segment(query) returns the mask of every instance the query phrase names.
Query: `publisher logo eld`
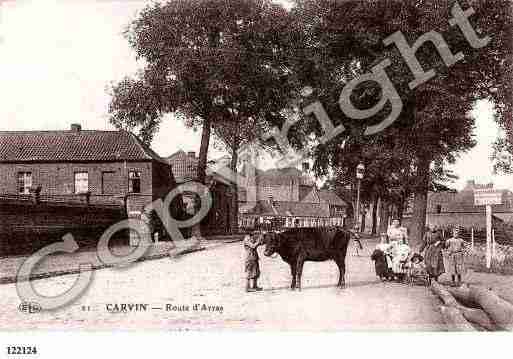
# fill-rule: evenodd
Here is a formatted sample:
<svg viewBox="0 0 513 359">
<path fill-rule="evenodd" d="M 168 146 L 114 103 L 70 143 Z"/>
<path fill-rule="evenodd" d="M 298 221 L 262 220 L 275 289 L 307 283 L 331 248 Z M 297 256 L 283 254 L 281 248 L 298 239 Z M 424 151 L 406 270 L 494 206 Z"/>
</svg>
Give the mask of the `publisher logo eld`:
<svg viewBox="0 0 513 359">
<path fill-rule="evenodd" d="M 37 304 L 39 303 L 31 302 L 21 302 L 18 307 L 19 311 L 26 314 L 30 314 L 39 313 L 42 309 L 41 305 Z"/>
</svg>

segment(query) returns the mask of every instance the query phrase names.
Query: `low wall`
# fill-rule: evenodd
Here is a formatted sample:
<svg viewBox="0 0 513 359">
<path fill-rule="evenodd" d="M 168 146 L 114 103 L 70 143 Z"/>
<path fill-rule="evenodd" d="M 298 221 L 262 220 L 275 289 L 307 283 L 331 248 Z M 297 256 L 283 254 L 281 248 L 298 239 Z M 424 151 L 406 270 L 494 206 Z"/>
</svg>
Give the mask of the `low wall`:
<svg viewBox="0 0 513 359">
<path fill-rule="evenodd" d="M 126 218 L 124 206 L 102 205 L 90 205 L 78 203 L 70 203 L 58 202 L 54 203 L 46 202 L 36 203 L 28 201 L 10 200 L 0 200 L 0 257 L 13 255 L 30 254 L 51 243 L 62 240 L 63 235 L 71 233 L 81 248 L 85 248 L 95 246 L 102 233 L 111 225 Z M 119 233 L 111 243 L 128 242 L 126 234 Z"/>
</svg>

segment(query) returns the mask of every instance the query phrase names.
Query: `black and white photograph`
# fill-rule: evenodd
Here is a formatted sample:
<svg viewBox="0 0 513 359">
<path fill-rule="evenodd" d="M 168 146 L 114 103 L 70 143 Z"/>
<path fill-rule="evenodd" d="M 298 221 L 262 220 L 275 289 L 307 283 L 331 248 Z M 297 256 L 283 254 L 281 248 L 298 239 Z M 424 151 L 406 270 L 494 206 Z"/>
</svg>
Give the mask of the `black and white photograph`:
<svg viewBox="0 0 513 359">
<path fill-rule="evenodd" d="M 374 333 L 451 332 L 513 332 L 513 1 L 504 0 L 0 0 L 0 332 L 89 332 L 102 331 L 280 333 L 370 332 Z M 28 340 L 0 348 L 5 358 L 46 356 Z M 264 350 L 264 343 L 248 344 L 247 351 Z M 417 344 L 429 348 L 429 339 Z"/>
</svg>

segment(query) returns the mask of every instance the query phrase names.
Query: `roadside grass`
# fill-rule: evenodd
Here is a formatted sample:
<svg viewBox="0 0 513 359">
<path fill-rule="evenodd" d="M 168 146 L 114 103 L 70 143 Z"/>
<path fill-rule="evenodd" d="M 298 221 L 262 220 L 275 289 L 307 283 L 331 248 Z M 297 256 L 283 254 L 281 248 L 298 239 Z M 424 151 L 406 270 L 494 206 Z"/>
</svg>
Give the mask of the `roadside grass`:
<svg viewBox="0 0 513 359">
<path fill-rule="evenodd" d="M 468 249 L 465 255 L 465 259 L 466 267 L 477 272 L 496 273 L 496 274 L 511 275 L 513 274 L 513 246 L 496 245 L 496 256 L 492 258 L 491 267 L 490 269 L 486 268 L 486 245 L 476 244 L 474 250 Z"/>
</svg>

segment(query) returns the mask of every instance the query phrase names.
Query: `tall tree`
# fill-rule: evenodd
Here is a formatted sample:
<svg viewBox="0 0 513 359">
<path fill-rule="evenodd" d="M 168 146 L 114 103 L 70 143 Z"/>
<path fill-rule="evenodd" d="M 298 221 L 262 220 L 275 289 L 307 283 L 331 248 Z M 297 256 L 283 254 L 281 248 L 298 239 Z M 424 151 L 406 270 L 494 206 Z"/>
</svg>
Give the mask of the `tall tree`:
<svg viewBox="0 0 513 359">
<path fill-rule="evenodd" d="M 239 151 L 246 146 L 258 141 L 262 136 L 263 129 L 268 127 L 263 119 L 253 117 L 245 118 L 234 116 L 234 118 L 216 123 L 214 127 L 214 133 L 216 137 L 229 152 L 231 157 L 229 167 L 232 174 L 231 179 L 231 187 L 232 193 L 230 211 L 230 228 L 232 233 L 238 232 L 238 219 L 239 209 L 238 194 L 239 190 L 238 185 L 238 175 Z"/>
<path fill-rule="evenodd" d="M 342 148 L 351 137 L 365 149 L 391 143 L 392 152 L 384 152 L 395 158 L 405 157 L 410 174 L 410 187 L 414 196 L 413 237 L 419 239 L 423 233 L 426 215 L 427 193 L 433 182 L 433 172 L 439 171 L 447 163 L 454 162 L 458 154 L 471 148 L 475 143 L 472 132 L 475 120 L 468 114 L 477 99 L 494 99 L 494 88 L 507 87 L 504 67 L 511 61 L 511 10 L 511 2 L 504 0 L 468 1 L 462 5 L 464 11 L 471 5 L 476 13 L 468 19 L 476 31 L 475 37 L 482 40 L 487 35 L 492 38 L 486 45 L 471 43 L 457 26 L 449 25 L 455 1 L 430 0 L 406 2 L 393 0 L 387 1 L 305 1 L 299 2 L 295 12 L 304 25 L 302 29 L 309 52 L 298 63 L 303 83 L 311 86 L 335 125 L 343 123 L 348 130 L 318 150 L 316 156 L 320 168 L 325 167 L 328 159 L 345 167 L 348 161 L 338 159 L 337 151 L 325 151 L 330 148 Z M 373 67 L 387 59 L 392 63 L 385 69 L 403 104 L 400 114 L 395 122 L 381 132 L 372 136 L 382 138 L 373 141 L 360 136 L 363 127 L 381 122 L 391 111 L 389 104 L 375 115 L 365 120 L 355 120 L 345 115 L 339 105 L 341 90 L 354 78 L 370 72 Z M 421 71 L 412 72 L 398 46 L 403 36 L 407 46 L 411 46 L 425 34 L 429 33 L 448 44 L 436 47 L 429 41 L 420 46 L 414 54 L 420 63 Z M 351 99 L 356 108 L 365 109 L 373 107 L 381 97 L 383 91 L 374 83 L 363 83 L 354 90 Z M 434 77 L 410 87 L 420 72 L 434 69 Z M 439 52 L 448 50 L 454 55 L 460 52 L 465 56 L 451 63 L 447 54 L 442 57 Z M 322 134 L 320 127 L 310 116 L 311 130 L 318 135 Z M 503 94 L 499 103 L 506 109 L 509 105 L 509 98 Z M 382 41 L 394 33 L 387 44 Z M 346 170 L 352 173 L 354 164 Z"/>
<path fill-rule="evenodd" d="M 150 142 L 165 114 L 172 113 L 190 126 L 201 127 L 202 133 L 197 176 L 198 182 L 205 183 L 208 151 L 212 129 L 217 130 L 225 142 L 229 143 L 234 161 L 242 138 L 254 138 L 261 123 L 268 121 L 280 121 L 281 110 L 287 106 L 293 93 L 285 60 L 282 55 L 294 41 L 288 34 L 289 14 L 283 7 L 268 0 L 172 0 L 163 5 L 159 3 L 147 6 L 127 28 L 125 35 L 138 57 L 144 59 L 145 67 L 136 77 L 125 79 L 113 87 L 110 109 L 112 123 L 119 127 L 138 128 L 143 139 Z"/>
</svg>

